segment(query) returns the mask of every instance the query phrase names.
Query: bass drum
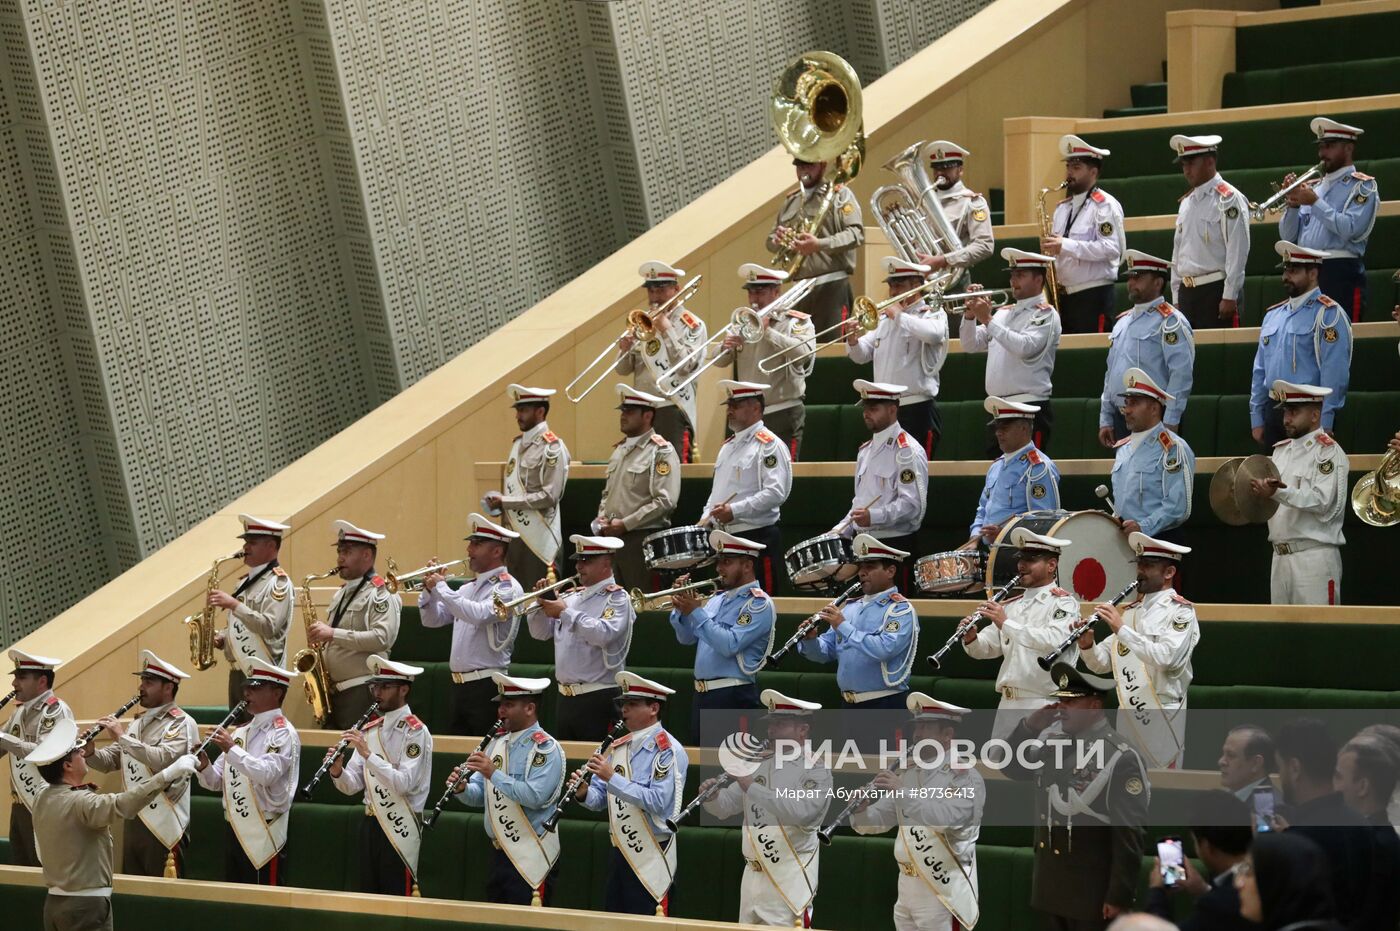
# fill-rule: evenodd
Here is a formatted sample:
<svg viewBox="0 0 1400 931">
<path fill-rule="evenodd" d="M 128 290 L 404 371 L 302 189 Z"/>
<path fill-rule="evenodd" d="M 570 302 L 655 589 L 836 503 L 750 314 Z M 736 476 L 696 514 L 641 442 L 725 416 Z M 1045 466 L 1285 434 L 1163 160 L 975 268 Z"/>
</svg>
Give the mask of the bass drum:
<svg viewBox="0 0 1400 931">
<path fill-rule="evenodd" d="M 1001 586 L 1012 578 L 1016 571 L 1015 547 L 1010 543 L 1012 530 L 1019 527 L 1041 535 L 1071 540 L 1059 559 L 1059 585 L 1073 592 L 1080 601 L 1090 602 L 1110 597 L 1136 579 L 1135 556 L 1117 522 L 1104 511 L 1032 511 L 1007 521 L 989 550 L 988 561 L 989 589 Z"/>
</svg>

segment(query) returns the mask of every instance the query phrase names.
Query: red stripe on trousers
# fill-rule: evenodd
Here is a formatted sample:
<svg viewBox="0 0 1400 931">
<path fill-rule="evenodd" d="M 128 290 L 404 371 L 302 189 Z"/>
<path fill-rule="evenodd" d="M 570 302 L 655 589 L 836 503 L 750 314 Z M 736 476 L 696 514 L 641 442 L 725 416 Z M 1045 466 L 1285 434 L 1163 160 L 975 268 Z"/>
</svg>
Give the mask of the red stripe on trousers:
<svg viewBox="0 0 1400 931">
<path fill-rule="evenodd" d="M 924 444 L 926 454 L 926 458 L 931 458 L 934 436 L 934 432 L 930 429 L 926 434 L 926 438 Z"/>
<path fill-rule="evenodd" d="M 1328 579 L 1328 606 L 1336 604 L 1336 579 Z"/>
<path fill-rule="evenodd" d="M 412 887 L 413 879 L 412 872 L 405 867 L 404 873 L 405 877 L 405 890 L 404 895 L 410 897 L 412 894 Z"/>
<path fill-rule="evenodd" d="M 1352 322 L 1360 322 L 1361 304 L 1361 289 L 1359 285 L 1354 287 L 1353 292 L 1351 316 Z"/>
<path fill-rule="evenodd" d="M 663 896 L 659 904 L 662 911 L 662 916 L 669 917 L 669 892 Z"/>
<path fill-rule="evenodd" d="M 278 881 L 277 877 L 278 869 L 278 862 L 280 858 L 280 852 L 273 856 L 268 865 L 268 886 L 278 886 Z"/>
<path fill-rule="evenodd" d="M 680 462 L 685 463 L 690 462 L 691 444 L 691 434 L 689 429 L 684 429 L 682 436 L 682 445 L 680 457 Z"/>
<path fill-rule="evenodd" d="M 797 461 L 797 441 L 795 435 L 789 445 L 790 458 L 793 462 Z"/>
</svg>

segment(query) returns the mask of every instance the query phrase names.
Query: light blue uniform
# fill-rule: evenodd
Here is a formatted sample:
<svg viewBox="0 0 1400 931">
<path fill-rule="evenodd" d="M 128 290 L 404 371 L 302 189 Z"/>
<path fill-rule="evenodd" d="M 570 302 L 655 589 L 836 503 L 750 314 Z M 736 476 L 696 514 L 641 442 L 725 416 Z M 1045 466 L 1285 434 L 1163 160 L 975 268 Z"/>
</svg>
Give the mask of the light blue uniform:
<svg viewBox="0 0 1400 931">
<path fill-rule="evenodd" d="M 1140 368 L 1176 400 L 1167 402 L 1163 422 L 1179 425 L 1192 389 L 1195 352 L 1193 330 L 1184 314 L 1160 297 L 1150 303 L 1136 305 L 1118 316 L 1111 332 L 1106 374 L 1099 413 L 1099 427 L 1112 426 L 1126 372 L 1131 368 Z"/>
<path fill-rule="evenodd" d="M 1346 311 L 1337 303 L 1315 289 L 1299 299 L 1290 299 L 1273 306 L 1265 313 L 1253 367 L 1250 406 L 1251 427 L 1263 427 L 1271 387 L 1275 380 L 1282 379 L 1292 383 L 1329 387 L 1333 392 L 1323 399 L 1321 426 L 1332 430 L 1336 413 L 1345 403 L 1352 353 L 1352 331 Z"/>
<path fill-rule="evenodd" d="M 543 823 L 552 811 L 562 787 L 565 767 L 565 754 L 559 743 L 553 739 L 536 723 L 522 730 L 494 740 L 485 751 L 498 766 L 489 781 L 501 794 L 520 805 L 537 837 L 543 834 Z M 483 809 L 486 805 L 485 781 L 481 773 L 472 772 L 464 790 L 456 795 L 457 800 L 468 807 Z M 488 816 L 484 821 L 488 838 L 495 839 L 492 819 Z M 508 749 L 505 769 L 501 768 L 503 741 Z"/>
<path fill-rule="evenodd" d="M 1142 533 L 1152 536 L 1181 525 L 1191 514 L 1195 456 L 1185 441 L 1161 424 L 1147 430 L 1135 444 L 1133 434 L 1117 443 L 1112 476 L 1112 488 L 1118 515 L 1121 519 L 1138 521 Z"/>
<path fill-rule="evenodd" d="M 1053 461 L 1031 442 L 1017 451 L 1003 455 L 992 463 L 988 471 L 975 516 L 969 531 L 969 537 L 978 536 L 981 527 L 991 524 L 999 526 L 1009 518 L 1032 510 L 1059 509 L 1060 503 L 1058 487 L 1059 473 Z"/>
<path fill-rule="evenodd" d="M 521 597 L 523 588 L 502 566 L 482 574 L 453 591 L 445 581 L 419 593 L 420 620 L 424 627 L 433 628 L 453 625 L 449 663 L 451 672 L 468 673 L 488 669 L 505 670 L 509 665 L 514 642 L 518 629 L 518 618 L 500 619 L 493 607 L 493 596 L 498 594 L 504 602 Z"/>
<path fill-rule="evenodd" d="M 907 689 L 919 628 L 917 615 L 912 605 L 893 586 L 879 594 L 848 603 L 841 609 L 846 620 L 839 628 L 829 629 L 817 638 L 799 641 L 799 652 L 815 663 L 838 663 L 837 678 L 839 688 L 845 692 L 858 693 Z"/>
<path fill-rule="evenodd" d="M 1319 197 L 1315 204 L 1286 208 L 1279 222 L 1280 239 L 1303 247 L 1328 252 L 1332 258 L 1364 257 L 1368 239 L 1374 225 L 1379 201 L 1377 180 L 1356 170 L 1353 166 L 1346 166 L 1326 176 L 1314 189 Z"/>
<path fill-rule="evenodd" d="M 752 683 L 772 645 L 772 634 L 776 617 L 773 602 L 756 584 L 750 583 L 713 596 L 700 608 L 684 616 L 673 609 L 669 618 L 681 645 L 697 644 L 694 678 L 701 680 L 736 678 Z"/>
<path fill-rule="evenodd" d="M 603 810 L 609 794 L 635 805 L 648 813 L 654 835 L 663 846 L 671 834 L 664 822 L 679 812 L 679 796 L 683 788 L 688 767 L 688 757 L 683 746 L 658 724 L 645 730 L 627 735 L 622 741 L 615 742 L 608 752 L 614 767 L 626 760 L 627 774 L 617 772 L 607 781 L 594 777 L 590 782 L 587 794 L 582 804 L 590 810 Z"/>
</svg>

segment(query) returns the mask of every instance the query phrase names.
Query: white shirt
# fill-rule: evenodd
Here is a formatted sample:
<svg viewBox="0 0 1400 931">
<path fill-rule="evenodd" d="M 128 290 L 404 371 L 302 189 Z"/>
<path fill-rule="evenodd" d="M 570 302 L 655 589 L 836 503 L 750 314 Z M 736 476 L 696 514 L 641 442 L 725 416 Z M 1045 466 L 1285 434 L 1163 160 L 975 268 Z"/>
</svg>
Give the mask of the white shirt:
<svg viewBox="0 0 1400 931">
<path fill-rule="evenodd" d="M 242 744 L 235 743 L 231 749 L 196 774 L 200 784 L 211 791 L 223 791 L 225 768 L 231 765 L 245 776 L 264 816 L 270 818 L 285 813 L 290 809 L 298 784 L 301 746 L 298 732 L 284 717 L 282 709 L 276 708 L 256 714 L 249 723 L 233 731 L 234 737 L 242 739 Z"/>
<path fill-rule="evenodd" d="M 412 811 L 422 811 L 430 788 L 432 757 L 432 738 L 425 725 L 414 716 L 407 704 L 373 721 L 365 728 L 366 732 L 378 730 L 387 758 L 373 752 L 366 758 L 357 751 L 352 753 L 340 776 L 332 776 L 333 782 L 342 793 L 350 795 L 363 791 L 365 784 L 365 766 L 370 767 L 378 778 L 394 792 L 407 800 Z M 370 803 L 366 798 L 367 809 Z"/>
<path fill-rule="evenodd" d="M 759 421 L 735 434 L 721 446 L 715 462 L 712 490 L 698 520 L 703 520 L 713 507 L 727 502 L 733 514 L 732 522 L 722 527 L 732 533 L 770 526 L 779 520 L 781 506 L 788 499 L 792 484 L 791 458 L 786 446 L 764 427 L 763 421 Z"/>
<path fill-rule="evenodd" d="M 1117 280 L 1119 263 L 1126 248 L 1123 211 L 1118 201 L 1098 187 L 1090 191 L 1075 195 L 1056 206 L 1052 220 L 1052 230 L 1063 239 L 1061 252 L 1055 264 L 1056 280 L 1070 294 L 1092 287 L 1113 283 Z"/>
<path fill-rule="evenodd" d="M 907 389 L 900 402 L 901 406 L 934 399 L 939 394 L 939 375 L 947 355 L 949 332 L 946 311 L 934 311 L 921 301 L 891 318 L 882 315 L 876 329 L 861 336 L 855 345 L 847 344 L 846 351 L 849 358 L 859 364 L 874 362 L 873 381 L 901 385 Z"/>
<path fill-rule="evenodd" d="M 1195 188 L 1182 199 L 1178 210 L 1172 258 L 1171 285 L 1173 293 L 1177 292 L 1184 277 L 1200 276 L 1215 272 L 1224 272 L 1226 276 L 1223 297 L 1230 300 L 1238 300 L 1243 285 L 1250 240 L 1248 204 L 1243 195 L 1225 182 L 1218 173 L 1213 178 Z"/>
<path fill-rule="evenodd" d="M 966 653 L 974 659 L 1003 658 L 996 682 L 996 689 L 1014 688 L 1018 693 L 1016 699 L 1047 698 L 1056 688 L 1048 672 L 1040 667 L 1037 660 L 1058 646 L 1068 637 L 1072 625 L 1079 620 L 1079 606 L 1074 594 L 1050 585 L 1026 589 L 1024 594 L 1003 602 L 1007 618 L 999 631 L 994 623 L 987 623 L 973 643 L 963 645 Z M 1059 658 L 1073 665 L 1078 655 L 1078 646 L 1071 645 Z"/>
<path fill-rule="evenodd" d="M 995 310 L 988 324 L 984 325 L 965 317 L 960 324 L 960 338 L 965 352 L 988 352 L 985 380 L 986 395 L 1020 401 L 1049 399 L 1052 393 L 1051 379 L 1062 326 L 1059 316 L 1041 293 Z"/>
<path fill-rule="evenodd" d="M 1105 674 L 1111 672 L 1113 650 L 1124 649 L 1140 658 L 1149 673 L 1152 686 L 1164 708 L 1184 707 L 1192 678 L 1191 653 L 1201 638 L 1195 606 L 1177 595 L 1174 589 L 1168 588 L 1145 596 L 1140 601 L 1123 612 L 1124 624 L 1119 631 L 1100 641 L 1090 650 L 1081 654 L 1085 667 L 1096 673 Z"/>
<path fill-rule="evenodd" d="M 928 461 L 923 448 L 896 422 L 873 436 L 858 452 L 852 508 L 869 508 L 871 524 L 868 528 L 858 527 L 851 519 L 848 510 L 841 535 L 851 539 L 857 533 L 866 532 L 879 539 L 912 534 L 921 526 L 925 514 L 928 482 Z"/>
<path fill-rule="evenodd" d="M 1279 470 L 1281 480 L 1287 487 L 1276 490 L 1274 497 L 1281 505 L 1268 522 L 1270 543 L 1310 541 L 1336 546 L 1344 544 L 1343 522 L 1349 497 L 1347 486 L 1350 460 L 1338 444 L 1320 429 L 1303 437 L 1283 440 L 1272 450 L 1272 459 Z"/>
</svg>

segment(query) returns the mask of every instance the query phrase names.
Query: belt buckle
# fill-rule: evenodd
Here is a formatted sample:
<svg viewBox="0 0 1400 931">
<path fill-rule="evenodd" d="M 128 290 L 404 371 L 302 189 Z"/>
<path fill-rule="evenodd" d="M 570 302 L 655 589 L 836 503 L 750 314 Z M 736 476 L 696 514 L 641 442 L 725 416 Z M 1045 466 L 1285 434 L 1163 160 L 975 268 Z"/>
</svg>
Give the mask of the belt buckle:
<svg viewBox="0 0 1400 931">
<path fill-rule="evenodd" d="M 1194 281 L 1196 276 L 1185 276 L 1182 278 L 1182 282 L 1185 287 L 1190 288 L 1195 287 Z"/>
<path fill-rule="evenodd" d="M 695 680 L 695 691 L 698 693 L 703 693 L 707 691 L 707 686 L 705 680 Z"/>
<path fill-rule="evenodd" d="M 1002 690 L 1003 698 L 1007 700 L 1014 700 L 1014 691 L 1012 687 L 1003 687 Z"/>
<path fill-rule="evenodd" d="M 561 695 L 565 697 L 574 697 L 574 693 L 573 686 L 569 685 L 560 684 L 559 689 Z"/>
<path fill-rule="evenodd" d="M 848 703 L 852 704 L 856 703 L 856 694 L 854 691 L 846 690 L 841 693 L 843 700 Z"/>
<path fill-rule="evenodd" d="M 1290 555 L 1292 551 L 1291 545 L 1287 543 L 1275 544 L 1276 555 Z"/>
</svg>

